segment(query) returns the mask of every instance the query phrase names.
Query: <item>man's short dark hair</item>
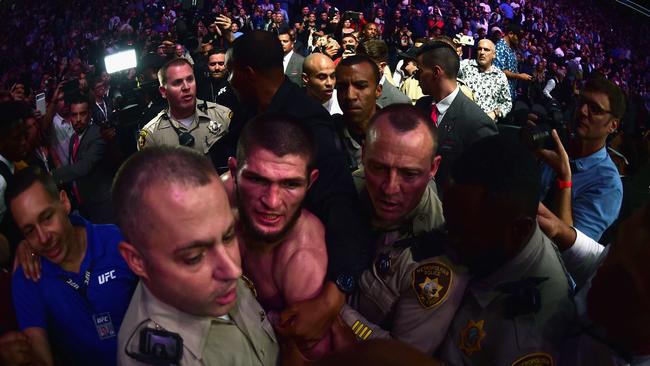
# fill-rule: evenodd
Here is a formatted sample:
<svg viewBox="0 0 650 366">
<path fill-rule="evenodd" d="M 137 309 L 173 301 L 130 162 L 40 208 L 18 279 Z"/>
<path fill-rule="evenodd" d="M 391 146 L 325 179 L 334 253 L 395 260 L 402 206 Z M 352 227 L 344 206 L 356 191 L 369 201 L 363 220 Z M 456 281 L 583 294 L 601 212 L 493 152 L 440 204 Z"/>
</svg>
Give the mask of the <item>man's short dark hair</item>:
<svg viewBox="0 0 650 366">
<path fill-rule="evenodd" d="M 367 56 L 363 55 L 358 55 L 358 54 L 343 59 L 338 63 L 337 68 L 342 67 L 350 67 L 354 65 L 365 63 L 371 67 L 375 81 L 375 86 L 379 84 L 381 78 L 379 69 L 376 63 L 372 59 Z"/>
<path fill-rule="evenodd" d="M 177 57 L 167 62 L 159 69 L 158 74 L 158 78 L 161 86 L 165 85 L 167 81 L 167 71 L 169 67 L 175 66 L 188 65 L 193 70 L 192 64 L 186 59 L 182 57 Z"/>
<path fill-rule="evenodd" d="M 257 71 L 269 71 L 283 68 L 283 63 L 284 53 L 280 41 L 275 33 L 261 30 L 256 30 L 251 32 L 246 33 L 235 40 L 232 45 L 232 56 L 229 61 L 234 65 L 242 67 L 247 66 Z"/>
<path fill-rule="evenodd" d="M 387 43 L 381 40 L 372 39 L 364 42 L 360 44 L 357 48 L 356 53 L 368 56 L 370 58 L 377 63 L 386 62 L 388 61 L 388 48 Z"/>
<path fill-rule="evenodd" d="M 517 35 L 521 35 L 522 31 L 522 27 L 519 24 L 515 23 L 511 23 L 505 26 L 505 33 L 506 35 L 510 33 L 511 32 Z"/>
<path fill-rule="evenodd" d="M 431 68 L 436 65 L 440 67 L 450 79 L 456 79 L 460 66 L 460 59 L 454 48 L 450 45 L 441 41 L 434 41 L 425 44 L 418 50 L 418 56 L 421 56 L 424 66 Z"/>
<path fill-rule="evenodd" d="M 606 94 L 609 100 L 611 113 L 615 118 L 621 119 L 625 112 L 626 106 L 624 93 L 617 85 L 607 79 L 595 77 L 588 80 L 583 89 L 583 91 L 602 93 Z"/>
<path fill-rule="evenodd" d="M 369 122 L 367 131 L 370 131 L 376 122 L 380 119 L 387 118 L 390 125 L 398 132 L 405 133 L 416 129 L 420 124 L 424 124 L 429 132 L 433 142 L 433 146 L 432 157 L 435 157 L 438 145 L 438 136 L 437 129 L 434 125 L 430 117 L 424 111 L 410 104 L 393 104 L 379 110 L 372 117 Z"/>
<path fill-rule="evenodd" d="M 56 184 L 53 177 L 39 168 L 31 166 L 17 171 L 8 182 L 4 198 L 8 207 L 13 200 L 37 182 L 42 184 L 46 192 L 52 199 L 57 200 L 59 199 L 59 189 Z"/>
<path fill-rule="evenodd" d="M 239 168 L 241 168 L 247 160 L 251 150 L 257 146 L 270 151 L 276 156 L 281 157 L 289 154 L 293 154 L 306 157 L 308 162 L 307 169 L 307 175 L 314 168 L 316 155 L 316 143 L 313 135 L 310 129 L 302 122 L 298 119 L 286 113 L 268 113 L 257 116 L 245 125 L 238 141 L 236 156 Z"/>
<path fill-rule="evenodd" d="M 147 209 L 144 199 L 145 193 L 149 187 L 158 184 L 178 184 L 193 187 L 205 186 L 210 183 L 212 179 L 219 179 L 217 174 L 211 162 L 204 155 L 189 148 L 178 146 L 156 146 L 146 148 L 133 155 L 121 166 L 114 179 L 112 190 L 112 196 L 118 224 L 127 240 L 132 243 L 141 241 L 145 232 L 151 228 L 147 219 Z"/>
<path fill-rule="evenodd" d="M 541 177 L 538 166 L 532 152 L 519 142 L 504 135 L 494 135 L 482 139 L 476 142 L 463 152 L 452 168 L 452 178 L 456 184 L 471 185 L 479 186 L 486 190 L 489 198 L 500 206 L 514 218 L 524 215 L 532 218 L 536 217 L 538 207 Z"/>
<path fill-rule="evenodd" d="M 80 92 L 76 92 L 69 96 L 66 102 L 68 105 L 79 104 L 85 104 L 90 105 L 90 101 L 89 96 L 85 95 Z"/>
<path fill-rule="evenodd" d="M 208 52 L 207 56 L 208 58 L 213 55 L 220 54 L 225 54 L 226 52 L 226 50 L 222 48 L 214 48 L 209 51 Z"/>
</svg>

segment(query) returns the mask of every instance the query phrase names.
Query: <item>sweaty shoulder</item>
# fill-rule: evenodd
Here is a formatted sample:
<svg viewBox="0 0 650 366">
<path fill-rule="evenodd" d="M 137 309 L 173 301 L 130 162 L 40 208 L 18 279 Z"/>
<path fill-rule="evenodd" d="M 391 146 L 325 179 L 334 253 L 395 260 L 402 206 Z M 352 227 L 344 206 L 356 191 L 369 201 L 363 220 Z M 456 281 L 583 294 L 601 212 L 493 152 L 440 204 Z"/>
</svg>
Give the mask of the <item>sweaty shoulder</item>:
<svg viewBox="0 0 650 366">
<path fill-rule="evenodd" d="M 293 236 L 295 240 L 296 245 L 302 248 L 311 248 L 321 250 L 325 250 L 325 228 L 321 221 L 313 214 L 307 210 L 303 209 L 300 217 L 294 229 L 296 231 Z"/>
</svg>

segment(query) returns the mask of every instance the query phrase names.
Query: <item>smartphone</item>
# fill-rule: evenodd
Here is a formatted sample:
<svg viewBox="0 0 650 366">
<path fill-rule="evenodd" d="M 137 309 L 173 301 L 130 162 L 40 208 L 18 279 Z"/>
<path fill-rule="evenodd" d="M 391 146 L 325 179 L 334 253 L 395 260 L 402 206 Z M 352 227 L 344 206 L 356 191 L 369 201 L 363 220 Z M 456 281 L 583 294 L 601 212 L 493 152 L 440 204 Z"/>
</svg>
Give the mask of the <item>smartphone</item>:
<svg viewBox="0 0 650 366">
<path fill-rule="evenodd" d="M 35 104 L 36 110 L 37 110 L 44 116 L 46 113 L 46 98 L 45 93 L 40 93 L 36 95 L 35 100 Z"/>
</svg>

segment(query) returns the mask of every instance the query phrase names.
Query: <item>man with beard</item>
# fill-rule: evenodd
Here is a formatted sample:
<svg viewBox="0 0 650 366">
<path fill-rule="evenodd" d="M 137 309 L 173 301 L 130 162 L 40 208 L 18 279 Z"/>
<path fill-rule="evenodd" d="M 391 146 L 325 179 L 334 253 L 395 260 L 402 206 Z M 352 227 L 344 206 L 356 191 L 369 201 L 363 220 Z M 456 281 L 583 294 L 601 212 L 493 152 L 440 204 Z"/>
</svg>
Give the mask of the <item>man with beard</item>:
<svg viewBox="0 0 650 366">
<path fill-rule="evenodd" d="M 234 110 L 238 103 L 231 86 L 227 79 L 227 71 L 225 65 L 226 51 L 222 49 L 213 49 L 208 52 L 208 60 L 207 64 L 208 72 L 207 78 L 202 78 L 197 86 L 197 97 L 202 100 L 206 100 L 212 102 L 222 105 L 232 110 Z"/>
<path fill-rule="evenodd" d="M 458 75 L 474 92 L 475 101 L 488 116 L 494 120 L 501 118 L 508 114 L 512 108 L 512 100 L 507 79 L 504 73 L 493 65 L 493 61 L 496 56 L 495 45 L 490 39 L 483 39 L 478 42 L 477 49 L 477 56 L 476 60 L 461 60 L 460 67 Z"/>
<path fill-rule="evenodd" d="M 279 322 L 278 314 L 288 306 L 297 302 L 313 298 L 321 292 L 327 269 L 327 252 L 325 242 L 325 230 L 318 218 L 301 207 L 306 193 L 318 176 L 318 169 L 314 168 L 314 140 L 309 129 L 297 119 L 285 114 L 274 113 L 256 117 L 245 126 L 238 144 L 237 157 L 229 160 L 230 178 L 227 184 L 233 206 L 238 207 L 240 219 L 237 229 L 244 272 L 253 282 L 259 300 L 273 323 Z M 328 334 L 315 346 L 305 352 L 310 358 L 321 356 L 330 349 Z"/>
</svg>

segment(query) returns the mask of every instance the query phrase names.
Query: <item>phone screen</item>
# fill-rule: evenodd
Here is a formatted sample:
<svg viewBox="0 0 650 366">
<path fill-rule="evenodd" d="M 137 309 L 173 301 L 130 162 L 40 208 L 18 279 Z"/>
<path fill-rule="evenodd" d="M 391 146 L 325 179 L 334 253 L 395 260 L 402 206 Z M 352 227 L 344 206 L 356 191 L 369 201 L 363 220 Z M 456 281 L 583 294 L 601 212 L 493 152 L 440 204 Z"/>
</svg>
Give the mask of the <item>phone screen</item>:
<svg viewBox="0 0 650 366">
<path fill-rule="evenodd" d="M 35 100 L 35 104 L 36 110 L 37 110 L 43 115 L 45 115 L 46 111 L 46 104 L 45 93 L 39 93 L 38 95 L 37 93 Z"/>
</svg>

